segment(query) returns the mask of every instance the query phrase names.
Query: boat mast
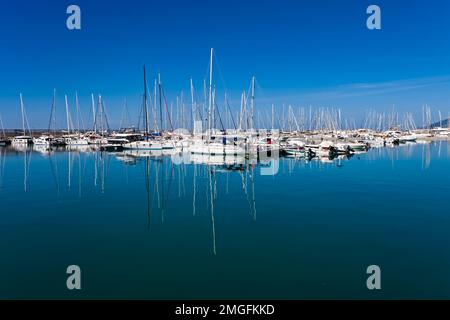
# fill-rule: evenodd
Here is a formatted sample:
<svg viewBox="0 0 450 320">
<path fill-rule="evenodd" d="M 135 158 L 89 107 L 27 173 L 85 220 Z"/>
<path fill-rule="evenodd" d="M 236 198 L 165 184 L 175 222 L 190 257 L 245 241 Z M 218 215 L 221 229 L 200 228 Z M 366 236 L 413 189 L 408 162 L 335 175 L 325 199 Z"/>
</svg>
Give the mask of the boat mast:
<svg viewBox="0 0 450 320">
<path fill-rule="evenodd" d="M 99 112 L 100 126 L 100 134 L 103 135 L 104 128 L 103 123 L 103 117 L 102 100 L 102 96 L 100 95 L 99 94 L 98 99 L 97 112 Z"/>
<path fill-rule="evenodd" d="M 67 95 L 65 95 L 65 99 L 66 115 L 67 125 L 68 135 L 70 135 L 70 124 L 69 115 L 68 102 Z"/>
<path fill-rule="evenodd" d="M 159 96 L 159 100 L 160 118 L 160 129 L 162 135 L 163 127 L 163 121 L 162 104 L 162 93 L 161 80 L 160 73 L 158 73 L 158 80 Z"/>
<path fill-rule="evenodd" d="M 20 102 L 21 106 L 22 122 L 23 133 L 24 137 L 26 135 L 25 128 L 25 121 L 24 106 L 23 102 L 22 93 L 20 93 Z"/>
<path fill-rule="evenodd" d="M 77 125 L 78 135 L 80 132 L 80 123 L 79 108 L 79 104 L 77 92 L 76 93 L 76 97 L 75 95 L 76 100 L 76 104 L 77 120 Z"/>
<path fill-rule="evenodd" d="M 149 133 L 148 122 L 148 113 L 147 94 L 147 89 L 146 76 L 146 72 L 145 65 L 143 66 L 144 78 L 144 108 L 145 126 L 145 132 L 147 137 Z"/>
<path fill-rule="evenodd" d="M 154 118 L 153 116 L 154 124 L 154 130 L 157 130 L 158 132 L 157 115 L 157 81 L 158 80 L 154 79 L 154 92 L 153 107 Z"/>
<path fill-rule="evenodd" d="M 275 111 L 274 104 L 272 104 L 272 117 L 271 122 L 272 132 L 274 129 L 274 125 Z"/>
<path fill-rule="evenodd" d="M 245 118 L 245 91 L 241 93 L 241 106 L 240 110 L 239 125 L 239 131 L 242 131 L 243 129 L 243 122 Z"/>
<path fill-rule="evenodd" d="M 213 67 L 213 48 L 211 48 L 210 55 L 210 65 L 209 84 L 209 97 L 208 116 L 208 127 L 209 131 L 211 130 L 211 126 L 212 126 L 211 120 L 212 114 L 211 115 L 212 109 L 212 98 L 213 100 L 212 93 L 212 87 Z"/>
<path fill-rule="evenodd" d="M 51 111 L 51 115 L 50 115 L 48 131 L 50 133 L 52 130 L 53 129 L 53 134 L 56 134 L 56 95 L 56 89 L 54 89 L 53 92 L 52 106 Z M 52 127 L 53 124 L 53 128 Z"/>
<path fill-rule="evenodd" d="M 91 93 L 91 101 L 93 116 L 93 124 L 94 134 L 96 134 L 96 120 L 95 103 L 93 93 Z"/>
<path fill-rule="evenodd" d="M 190 81 L 191 97 L 192 115 L 192 129 L 194 134 L 194 124 L 196 120 L 196 114 L 195 116 L 196 110 L 194 99 L 194 90 L 193 81 L 191 77 Z"/>
<path fill-rule="evenodd" d="M 250 131 L 253 131 L 254 127 L 254 108 L 255 90 L 255 76 L 252 77 L 251 93 L 251 97 L 250 114 Z"/>
<path fill-rule="evenodd" d="M 181 126 L 178 127 L 185 128 L 185 121 L 184 108 L 183 95 L 183 91 L 181 91 L 180 98 L 181 114 Z"/>
</svg>

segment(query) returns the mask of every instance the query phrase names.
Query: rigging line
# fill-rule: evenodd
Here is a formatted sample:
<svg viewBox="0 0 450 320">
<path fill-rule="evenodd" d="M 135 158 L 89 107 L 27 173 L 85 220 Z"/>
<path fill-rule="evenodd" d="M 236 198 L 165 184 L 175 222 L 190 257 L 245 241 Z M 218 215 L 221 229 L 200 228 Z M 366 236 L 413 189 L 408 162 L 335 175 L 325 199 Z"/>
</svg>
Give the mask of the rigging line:
<svg viewBox="0 0 450 320">
<path fill-rule="evenodd" d="M 141 111 L 139 111 L 138 122 L 138 126 L 137 130 L 140 131 L 140 130 L 141 118 L 144 124 L 143 113 L 143 108 L 144 108 L 143 106 L 144 104 L 142 100 L 142 107 L 138 109 Z M 143 97 L 142 99 L 144 99 Z"/>
<path fill-rule="evenodd" d="M 219 117 L 220 123 L 223 131 L 224 130 L 225 130 L 222 120 L 219 109 L 219 107 L 215 101 L 214 100 L 214 104 L 216 108 L 215 109 L 215 110 L 217 113 Z"/>
<path fill-rule="evenodd" d="M 228 91 L 222 72 L 220 66 L 219 60 L 217 56 L 215 51 L 213 52 L 215 64 L 216 65 L 220 80 L 221 80 L 223 87 L 224 91 L 226 92 Z"/>
<path fill-rule="evenodd" d="M 110 130 L 108 119 L 106 108 L 106 103 L 105 103 L 103 98 L 101 102 L 102 104 L 103 114 L 104 116 L 107 128 L 107 131 L 111 131 Z"/>
<path fill-rule="evenodd" d="M 119 130 L 123 128 L 124 112 L 125 110 L 124 109 L 126 104 L 126 100 L 125 98 L 124 104 L 124 108 L 122 109 L 121 118 L 119 125 Z"/>
<path fill-rule="evenodd" d="M 195 94 L 195 86 L 193 86 L 194 91 L 194 99 L 195 111 L 193 116 L 195 122 L 197 119 L 197 112 L 199 116 L 200 117 L 200 121 L 203 121 L 202 104 L 198 102 L 198 96 L 199 95 Z"/>
<path fill-rule="evenodd" d="M 259 95 L 261 96 L 263 101 L 268 101 L 270 100 L 265 93 L 265 92 L 261 86 L 260 85 L 256 77 L 255 78 L 255 86 L 258 91 L 259 91 Z"/>
<path fill-rule="evenodd" d="M 164 102 L 168 118 L 171 129 L 171 131 L 173 131 L 173 127 L 171 118 L 168 108 L 168 106 L 165 94 L 164 89 L 161 84 L 161 87 L 162 93 L 164 100 Z"/>
<path fill-rule="evenodd" d="M 199 105 L 196 99 L 196 106 L 200 116 L 200 121 L 204 121 L 202 109 L 203 109 L 200 104 Z"/>
<path fill-rule="evenodd" d="M 55 95 L 53 95 L 52 102 L 51 114 L 50 115 L 48 128 L 49 134 L 51 130 L 51 126 L 54 115 L 54 107 L 55 99 Z"/>
<path fill-rule="evenodd" d="M 81 123 L 81 128 L 79 128 L 78 127 L 79 131 L 82 129 L 84 132 L 85 130 L 86 129 L 84 120 L 83 115 L 81 112 L 80 106 L 79 108 L 78 106 L 79 119 Z"/>
<path fill-rule="evenodd" d="M 229 104 L 228 98 L 226 98 L 226 102 L 228 109 L 229 112 L 233 123 L 234 128 L 236 131 L 237 127 L 233 116 L 232 110 L 231 112 L 231 108 Z"/>
<path fill-rule="evenodd" d="M 24 114 L 26 126 L 28 128 L 28 132 L 31 136 L 31 129 L 28 121 L 28 117 L 26 111 L 27 110 L 24 110 Z"/>
</svg>

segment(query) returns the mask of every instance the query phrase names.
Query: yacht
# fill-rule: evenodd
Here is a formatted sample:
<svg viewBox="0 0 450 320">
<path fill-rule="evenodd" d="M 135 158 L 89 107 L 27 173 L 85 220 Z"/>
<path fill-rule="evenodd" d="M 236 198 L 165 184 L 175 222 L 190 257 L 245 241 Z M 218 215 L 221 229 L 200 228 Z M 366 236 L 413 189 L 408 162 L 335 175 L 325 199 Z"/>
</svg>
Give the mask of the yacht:
<svg viewBox="0 0 450 320">
<path fill-rule="evenodd" d="M 33 144 L 35 145 L 46 146 L 50 146 L 51 142 L 52 142 L 52 138 L 51 136 L 43 135 L 37 138 L 33 138 Z"/>
<path fill-rule="evenodd" d="M 163 146 L 160 140 L 152 139 L 148 137 L 147 138 L 143 140 L 130 142 L 123 145 L 124 150 L 125 149 L 146 150 L 162 150 Z"/>
<path fill-rule="evenodd" d="M 245 155 L 246 151 L 243 143 L 239 141 L 239 136 L 216 135 L 218 136 L 212 135 L 209 140 L 197 140 L 191 145 L 189 149 L 192 154 L 200 154 L 223 155 Z M 219 140 L 222 142 L 217 142 Z"/>
<path fill-rule="evenodd" d="M 21 136 L 15 136 L 12 141 L 12 144 L 15 145 L 19 145 L 24 146 L 33 144 L 33 138 L 30 136 L 23 135 Z"/>
<path fill-rule="evenodd" d="M 100 146 L 100 150 L 105 151 L 119 151 L 124 149 L 124 146 L 133 142 L 137 142 L 142 136 L 141 134 L 133 133 L 115 133 L 110 137 L 106 138 L 106 144 L 104 144 Z"/>
</svg>

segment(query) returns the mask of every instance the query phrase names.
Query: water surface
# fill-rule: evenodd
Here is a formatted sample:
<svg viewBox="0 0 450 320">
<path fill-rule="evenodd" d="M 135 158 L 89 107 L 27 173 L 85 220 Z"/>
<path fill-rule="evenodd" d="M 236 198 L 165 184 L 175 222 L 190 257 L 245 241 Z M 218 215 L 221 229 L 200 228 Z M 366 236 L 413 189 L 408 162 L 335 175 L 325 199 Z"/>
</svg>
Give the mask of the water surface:
<svg viewBox="0 0 450 320">
<path fill-rule="evenodd" d="M 63 298 L 221 299 L 390 298 L 450 298 L 450 209 L 450 149 L 446 141 L 377 149 L 345 159 L 326 161 L 279 158 L 277 174 L 265 175 L 263 170 L 268 165 L 252 161 L 236 165 L 207 164 L 205 159 L 184 159 L 171 155 L 105 153 L 82 150 L 60 151 L 0 149 L 0 298 Z M 366 286 L 366 267 L 373 264 L 380 265 L 382 274 L 382 291 L 369 291 Z M 66 287 L 66 268 L 74 263 L 82 269 L 82 291 L 69 291 Z"/>
</svg>

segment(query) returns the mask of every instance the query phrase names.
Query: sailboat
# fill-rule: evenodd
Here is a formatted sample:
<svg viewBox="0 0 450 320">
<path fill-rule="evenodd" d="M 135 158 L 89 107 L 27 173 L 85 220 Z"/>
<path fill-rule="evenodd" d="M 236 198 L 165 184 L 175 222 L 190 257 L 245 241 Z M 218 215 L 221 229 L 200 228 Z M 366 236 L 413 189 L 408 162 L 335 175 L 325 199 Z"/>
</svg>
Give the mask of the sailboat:
<svg viewBox="0 0 450 320">
<path fill-rule="evenodd" d="M 37 138 L 33 138 L 33 143 L 35 146 L 39 146 L 39 150 L 46 150 L 52 143 L 53 145 L 53 137 L 50 133 L 52 122 L 56 122 L 55 113 L 55 112 L 56 90 L 54 88 L 53 93 L 52 106 L 51 110 L 49 123 L 48 132 L 43 134 Z M 54 131 L 55 132 L 56 131 L 55 126 Z"/>
<path fill-rule="evenodd" d="M 194 142 L 190 147 L 191 154 L 201 154 L 224 155 L 233 155 L 231 156 L 241 155 L 246 153 L 243 142 L 241 137 L 237 135 L 233 136 L 229 136 L 224 132 L 217 135 L 213 134 L 214 121 L 212 120 L 214 115 L 214 106 L 215 104 L 213 94 L 213 49 L 212 47 L 210 52 L 209 93 L 208 122 L 208 133 L 206 139 L 204 136 L 198 137 L 194 140 Z"/>
<path fill-rule="evenodd" d="M 150 150 L 162 150 L 163 146 L 161 142 L 155 139 L 149 133 L 149 116 L 148 103 L 147 88 L 146 71 L 145 64 L 143 68 L 144 76 L 144 101 L 143 105 L 144 121 L 145 132 L 144 135 L 143 140 L 134 141 L 128 142 L 130 143 L 123 144 L 123 149 Z"/>
<path fill-rule="evenodd" d="M 68 99 L 66 94 L 65 97 L 66 114 L 67 126 L 67 135 L 64 136 L 66 144 L 70 146 L 86 146 L 88 145 L 88 141 L 81 133 L 80 135 L 79 120 L 79 115 L 78 96 L 76 92 L 76 107 L 78 123 L 78 131 L 75 132 L 71 134 L 71 118 L 68 103 Z"/>
<path fill-rule="evenodd" d="M 25 146 L 30 145 L 33 143 L 33 139 L 31 135 L 28 133 L 30 132 L 25 112 L 22 94 L 20 93 L 21 114 L 22 116 L 22 125 L 23 135 L 15 136 L 12 141 L 13 146 L 14 145 L 21 146 Z M 26 127 L 28 128 L 28 132 L 27 133 Z"/>
</svg>

